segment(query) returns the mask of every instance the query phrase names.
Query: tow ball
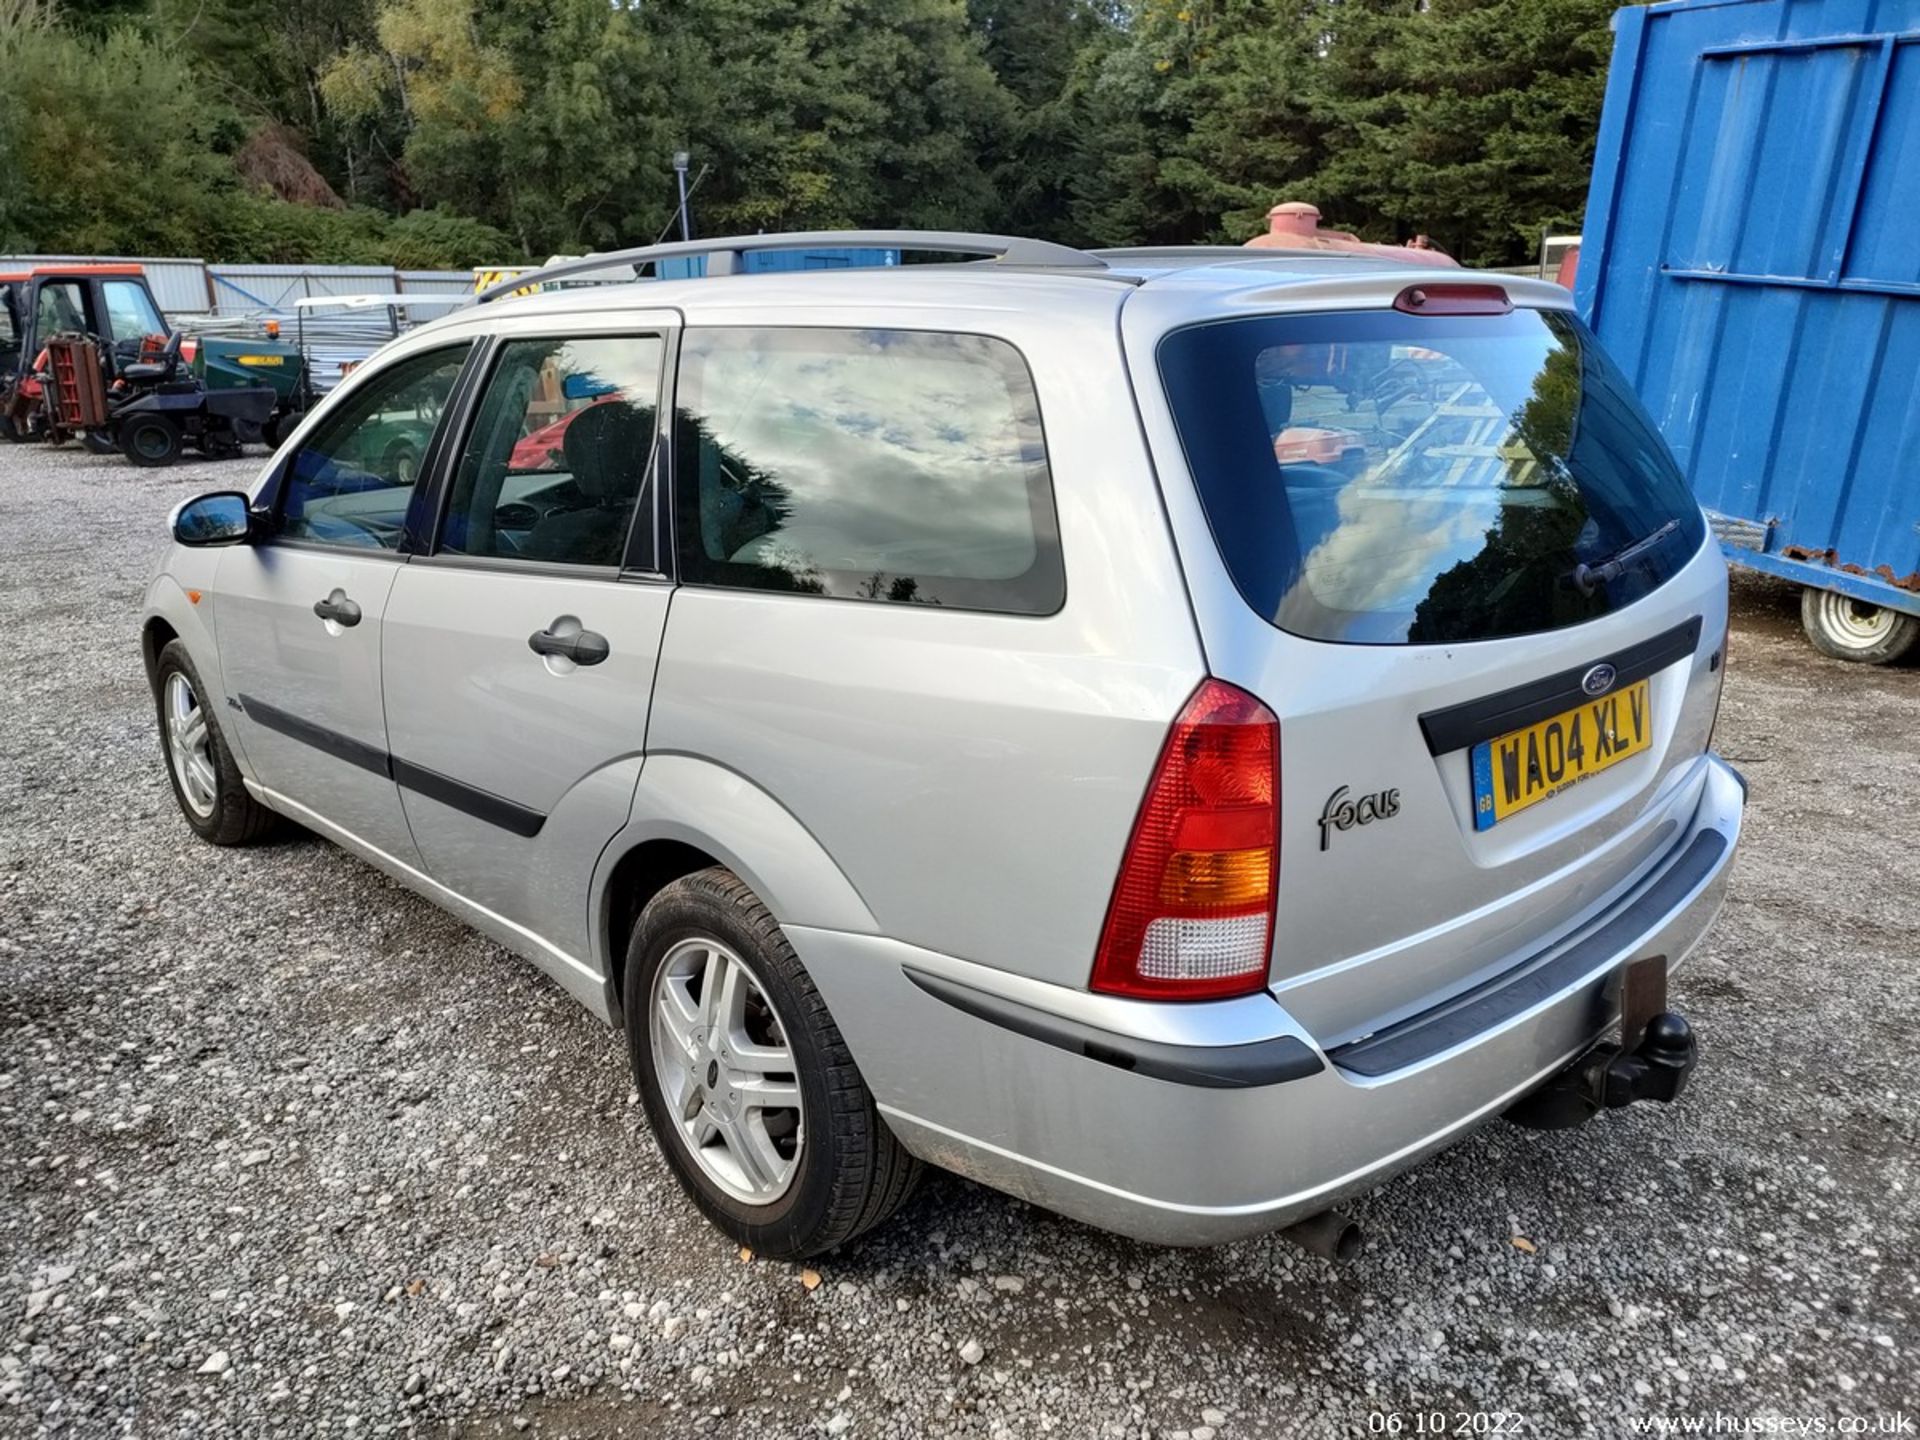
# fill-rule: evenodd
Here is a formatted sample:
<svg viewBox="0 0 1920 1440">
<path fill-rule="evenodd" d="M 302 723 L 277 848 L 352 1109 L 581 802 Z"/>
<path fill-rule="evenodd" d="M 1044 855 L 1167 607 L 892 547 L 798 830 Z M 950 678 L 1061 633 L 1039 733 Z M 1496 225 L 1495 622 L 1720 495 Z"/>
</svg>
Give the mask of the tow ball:
<svg viewBox="0 0 1920 1440">
<path fill-rule="evenodd" d="M 1545 1130 L 1570 1128 L 1586 1122 L 1603 1109 L 1617 1109 L 1645 1099 L 1669 1104 L 1678 1097 L 1697 1058 L 1697 1041 L 1685 1017 L 1666 1009 L 1666 957 L 1657 955 L 1633 962 L 1626 968 L 1621 985 L 1621 1042 L 1599 1044 L 1505 1111 L 1506 1119 L 1525 1127 Z"/>
</svg>

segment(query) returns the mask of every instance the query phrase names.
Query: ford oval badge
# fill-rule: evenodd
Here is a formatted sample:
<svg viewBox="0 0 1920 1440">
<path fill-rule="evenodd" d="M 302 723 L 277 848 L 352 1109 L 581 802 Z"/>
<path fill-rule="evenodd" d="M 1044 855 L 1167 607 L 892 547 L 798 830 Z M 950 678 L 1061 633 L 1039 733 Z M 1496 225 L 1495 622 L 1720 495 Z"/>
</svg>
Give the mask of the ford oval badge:
<svg viewBox="0 0 1920 1440">
<path fill-rule="evenodd" d="M 1617 672 L 1612 664 L 1601 663 L 1590 668 L 1584 675 L 1581 683 L 1584 692 L 1591 696 L 1602 696 L 1614 686 Z"/>
</svg>

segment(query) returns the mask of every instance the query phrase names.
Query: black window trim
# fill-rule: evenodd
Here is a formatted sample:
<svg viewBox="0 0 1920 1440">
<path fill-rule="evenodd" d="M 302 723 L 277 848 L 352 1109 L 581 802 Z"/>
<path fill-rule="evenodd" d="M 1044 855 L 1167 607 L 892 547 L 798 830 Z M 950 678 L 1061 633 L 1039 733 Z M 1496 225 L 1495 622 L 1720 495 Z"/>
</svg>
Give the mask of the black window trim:
<svg viewBox="0 0 1920 1440">
<path fill-rule="evenodd" d="M 457 391 L 458 409 L 450 402 L 446 418 L 451 421 L 450 439 L 436 459 L 428 505 L 423 509 L 424 532 L 410 558 L 432 567 L 580 579 L 657 581 L 668 576 L 658 567 L 660 502 L 667 450 L 662 438 L 672 427 L 664 402 L 673 392 L 680 332 L 686 327 L 676 311 L 674 320 L 660 325 L 588 330 L 562 325 L 538 331 L 490 334 L 481 338 L 477 364 L 461 379 L 464 389 Z M 597 339 L 660 339 L 662 356 L 656 395 L 654 446 L 642 484 L 642 501 L 651 500 L 655 520 L 654 565 L 639 565 L 641 504 L 634 507 L 620 565 L 599 566 L 494 556 L 473 556 L 441 550 L 440 545 L 458 469 L 482 402 L 493 380 L 505 348 L 511 343 Z"/>
<path fill-rule="evenodd" d="M 358 547 L 284 536 L 278 532 L 286 498 L 286 481 L 292 467 L 306 446 L 286 448 L 276 459 L 251 509 L 262 525 L 258 546 L 324 553 L 384 558 L 401 564 L 414 556 L 418 542 L 414 503 L 410 501 L 397 545 Z M 464 347 L 468 352 L 422 456 L 421 469 L 412 488 L 416 497 L 433 495 L 450 425 L 471 383 L 475 361 L 485 344 L 485 336 L 467 335 L 448 339 L 445 344 L 420 347 L 366 372 L 356 372 L 347 391 L 337 388 L 323 396 L 321 403 L 331 408 L 337 395 L 352 393 L 373 384 L 396 367 L 423 356 Z"/>
<path fill-rule="evenodd" d="M 1010 610 L 1003 607 L 955 604 L 925 605 L 893 604 L 857 596 L 826 595 L 728 584 L 691 576 L 682 561 L 679 522 L 682 491 L 677 440 L 670 437 L 663 492 L 666 501 L 661 518 L 667 540 L 662 559 L 669 568 L 664 572 L 678 585 L 740 597 L 755 597 L 766 600 L 807 600 L 883 606 L 899 610 L 991 616 L 1011 621 L 1046 621 L 1064 612 L 1070 596 L 1066 549 L 1059 523 L 1059 502 L 1040 386 L 1030 358 L 1013 338 L 994 331 L 919 324 L 793 324 L 754 319 L 730 323 L 684 323 L 677 334 L 671 365 L 673 407 L 662 434 L 677 438 L 682 395 L 679 388 L 681 352 L 690 334 L 718 330 L 847 331 L 885 330 L 893 333 L 973 337 L 1003 344 L 1019 359 L 1033 396 L 1047 478 L 1047 516 L 1051 526 L 1050 541 L 1058 577 L 1057 603 L 1045 611 Z M 1043 555 L 1049 537 L 1036 534 Z"/>
</svg>

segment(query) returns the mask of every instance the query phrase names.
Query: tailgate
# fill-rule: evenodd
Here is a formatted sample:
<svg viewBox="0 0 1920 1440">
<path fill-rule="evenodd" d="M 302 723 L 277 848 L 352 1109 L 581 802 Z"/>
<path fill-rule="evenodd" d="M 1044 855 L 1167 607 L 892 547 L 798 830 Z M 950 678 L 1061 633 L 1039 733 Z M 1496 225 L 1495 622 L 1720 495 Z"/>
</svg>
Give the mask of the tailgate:
<svg viewBox="0 0 1920 1440">
<path fill-rule="evenodd" d="M 1512 966 L 1578 925 L 1659 860 L 1697 804 L 1719 691 L 1726 622 L 1725 567 L 1663 443 L 1598 343 L 1564 310 L 1510 307 L 1503 289 L 1482 282 L 1422 284 L 1422 314 L 1393 309 L 1412 287 L 1384 274 L 1374 309 L 1286 310 L 1264 291 L 1265 313 L 1234 313 L 1226 323 L 1169 323 L 1176 307 L 1137 295 L 1122 316 L 1139 393 L 1212 673 L 1259 696 L 1280 720 L 1281 845 L 1271 985 L 1294 1015 L 1328 1046 L 1355 1038 Z"/>
</svg>

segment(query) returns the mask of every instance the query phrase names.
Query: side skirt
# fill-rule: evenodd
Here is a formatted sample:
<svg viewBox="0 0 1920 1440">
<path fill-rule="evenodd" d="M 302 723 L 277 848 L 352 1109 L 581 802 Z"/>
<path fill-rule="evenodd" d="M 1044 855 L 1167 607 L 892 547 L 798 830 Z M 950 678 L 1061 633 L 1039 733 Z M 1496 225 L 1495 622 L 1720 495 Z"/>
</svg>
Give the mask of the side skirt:
<svg viewBox="0 0 1920 1440">
<path fill-rule="evenodd" d="M 596 969 L 562 950 L 530 930 L 448 888 L 421 871 L 283 795 L 248 779 L 245 786 L 255 799 L 341 846 L 541 969 L 600 1020 L 612 1024 L 605 979 Z"/>
</svg>

